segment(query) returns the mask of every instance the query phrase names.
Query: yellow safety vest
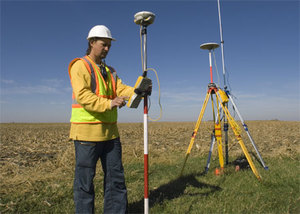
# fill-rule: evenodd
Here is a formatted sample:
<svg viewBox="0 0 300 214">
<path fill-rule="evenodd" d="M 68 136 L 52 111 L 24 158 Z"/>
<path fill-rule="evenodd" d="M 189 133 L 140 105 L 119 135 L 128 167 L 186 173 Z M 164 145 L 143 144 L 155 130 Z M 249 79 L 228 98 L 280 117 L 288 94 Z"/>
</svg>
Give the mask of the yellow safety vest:
<svg viewBox="0 0 300 214">
<path fill-rule="evenodd" d="M 92 92 L 96 94 L 97 96 L 106 98 L 110 99 L 114 99 L 116 96 L 116 73 L 112 67 L 105 66 L 106 72 L 107 72 L 108 84 L 104 79 L 101 73 L 99 68 L 89 57 L 85 56 L 82 58 L 76 58 L 70 62 L 68 70 L 70 78 L 71 80 L 71 73 L 70 71 L 73 64 L 78 60 L 82 60 L 84 63 L 91 76 L 91 86 Z M 73 123 L 117 123 L 117 108 L 114 108 L 101 113 L 89 111 L 83 108 L 76 100 L 73 91 L 72 100 L 73 100 L 72 107 L 72 113 L 70 122 Z"/>
</svg>

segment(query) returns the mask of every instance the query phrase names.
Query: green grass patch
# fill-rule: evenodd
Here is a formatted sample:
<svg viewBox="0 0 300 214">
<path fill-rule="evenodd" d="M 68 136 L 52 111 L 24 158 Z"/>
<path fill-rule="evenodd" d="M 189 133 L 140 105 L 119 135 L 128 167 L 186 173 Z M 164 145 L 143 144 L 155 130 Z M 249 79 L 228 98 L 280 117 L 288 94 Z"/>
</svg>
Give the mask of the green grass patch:
<svg viewBox="0 0 300 214">
<path fill-rule="evenodd" d="M 230 165 L 226 166 L 225 170 L 223 175 L 216 176 L 213 171 L 217 166 L 217 160 L 212 160 L 211 167 L 207 174 L 203 173 L 206 159 L 192 156 L 188 159 L 183 176 L 179 177 L 180 172 L 183 160 L 178 157 L 174 157 L 174 164 L 152 163 L 149 170 L 150 202 L 150 213 L 187 213 L 300 213 L 299 198 L 299 161 L 287 157 L 277 158 L 269 158 L 265 160 L 269 167 L 268 171 L 259 166 L 257 167 L 262 176 L 262 181 L 258 181 L 257 179 L 249 168 L 243 169 L 236 172 L 234 166 Z M 45 180 L 32 184 L 32 189 L 21 194 L 14 192 L 8 195 L 2 195 L 1 200 L 1 204 L 6 204 L 6 207 L 1 206 L 1 213 L 74 213 L 72 185 L 72 174 L 66 179 L 57 179 Z M 144 206 L 143 187 L 143 163 L 130 161 L 130 163 L 124 163 L 128 191 L 129 207 L 129 213 L 143 213 Z M 96 196 L 96 213 L 102 213 L 103 199 L 103 191 L 102 172 L 97 174 L 95 178 Z"/>
<path fill-rule="evenodd" d="M 207 174 L 203 173 L 206 160 L 193 157 L 188 160 L 184 175 L 182 177 L 178 177 L 181 165 L 178 163 L 174 165 L 153 165 L 150 171 L 150 211 L 154 213 L 299 213 L 300 209 L 299 202 L 299 180 L 297 175 L 299 174 L 298 161 L 287 158 L 277 158 L 267 159 L 269 170 L 258 168 L 263 178 L 262 181 L 258 181 L 252 172 L 249 168 L 242 170 L 236 172 L 234 166 L 227 166 L 223 175 L 217 176 L 214 173 L 215 163 L 213 163 Z M 139 212 L 143 212 L 143 200 L 141 194 L 141 199 L 130 204 L 129 208 L 132 213 Z M 135 188 L 143 188 L 142 182 Z M 141 191 L 135 191 L 128 194 L 133 194 Z"/>
</svg>

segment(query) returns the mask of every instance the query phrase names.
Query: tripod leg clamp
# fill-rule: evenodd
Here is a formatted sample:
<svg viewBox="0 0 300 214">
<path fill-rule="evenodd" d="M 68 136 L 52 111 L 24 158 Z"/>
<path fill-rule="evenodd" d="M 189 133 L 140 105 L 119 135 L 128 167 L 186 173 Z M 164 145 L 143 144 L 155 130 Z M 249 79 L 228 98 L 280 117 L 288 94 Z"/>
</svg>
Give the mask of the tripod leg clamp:
<svg viewBox="0 0 300 214">
<path fill-rule="evenodd" d="M 223 103 L 228 103 L 228 99 L 229 101 L 227 94 L 222 90 L 220 89 L 218 90 L 221 97 L 222 103 L 225 104 Z"/>
</svg>

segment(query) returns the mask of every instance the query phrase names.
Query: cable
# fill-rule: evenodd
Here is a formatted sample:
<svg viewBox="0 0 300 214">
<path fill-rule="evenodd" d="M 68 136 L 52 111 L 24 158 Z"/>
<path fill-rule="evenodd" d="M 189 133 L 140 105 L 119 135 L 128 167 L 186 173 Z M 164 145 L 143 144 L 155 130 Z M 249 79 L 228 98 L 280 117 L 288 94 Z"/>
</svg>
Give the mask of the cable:
<svg viewBox="0 0 300 214">
<path fill-rule="evenodd" d="M 141 53 L 141 58 L 142 66 L 142 70 L 144 69 L 144 65 L 143 58 L 144 60 L 143 52 L 143 48 L 142 50 L 143 45 L 142 30 L 142 25 L 140 25 L 140 45 L 141 49 L 140 47 Z"/>
<path fill-rule="evenodd" d="M 159 121 L 161 119 L 162 115 L 162 107 L 160 99 L 161 97 L 160 84 L 159 79 L 157 73 L 157 71 L 155 69 L 151 68 L 147 68 L 146 71 L 149 71 L 150 70 L 154 72 L 156 76 L 158 85 L 158 93 L 159 93 L 158 97 L 158 101 L 160 108 L 160 116 L 156 119 L 152 119 L 149 115 L 149 120 L 154 121 Z M 150 97 L 149 98 L 150 100 Z"/>
<path fill-rule="evenodd" d="M 156 76 L 159 90 L 159 94 L 158 101 L 160 108 L 160 115 L 157 119 L 153 119 L 149 116 L 148 115 L 149 119 L 149 120 L 154 121 L 159 121 L 161 119 L 162 115 L 162 108 L 160 100 L 161 96 L 160 88 L 160 84 L 157 72 L 154 68 L 147 68 L 144 72 L 148 71 L 150 70 L 154 72 Z M 141 24 L 140 29 L 140 37 L 141 55 L 142 69 L 144 69 L 144 64 L 143 45 L 142 30 L 143 28 Z M 148 95 L 149 99 L 150 101 L 150 98 Z"/>
</svg>

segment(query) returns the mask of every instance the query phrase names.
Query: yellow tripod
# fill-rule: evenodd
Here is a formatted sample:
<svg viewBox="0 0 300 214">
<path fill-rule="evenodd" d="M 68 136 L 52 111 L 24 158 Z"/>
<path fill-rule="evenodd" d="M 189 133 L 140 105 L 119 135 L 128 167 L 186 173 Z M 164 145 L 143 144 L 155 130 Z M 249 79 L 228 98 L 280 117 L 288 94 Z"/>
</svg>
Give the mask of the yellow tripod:
<svg viewBox="0 0 300 214">
<path fill-rule="evenodd" d="M 244 153 L 249 164 L 251 169 L 256 177 L 257 177 L 260 181 L 261 177 L 254 164 L 244 143 L 241 137 L 241 130 L 239 126 L 231 115 L 226 105 L 224 104 L 228 103 L 228 97 L 226 93 L 220 89 L 217 88 L 212 79 L 212 71 L 211 54 L 211 50 L 217 48 L 219 45 L 215 43 L 207 43 L 200 46 L 203 49 L 208 49 L 209 51 L 210 68 L 211 76 L 211 82 L 208 86 L 208 91 L 205 98 L 204 103 L 201 110 L 194 130 L 187 150 L 183 166 L 180 175 L 182 175 L 187 160 L 189 156 L 194 143 L 194 141 L 201 123 L 203 116 L 209 100 L 211 97 L 212 104 L 212 108 L 214 120 L 214 132 L 212 138 L 212 145 L 216 141 L 217 143 L 220 166 L 222 170 L 224 167 L 223 153 L 222 150 L 221 126 L 219 106 L 219 103 L 233 131 L 236 138 L 242 149 L 243 153 Z M 214 94 L 216 98 L 217 112 L 217 118 L 215 118 L 214 104 L 213 96 Z"/>
</svg>

